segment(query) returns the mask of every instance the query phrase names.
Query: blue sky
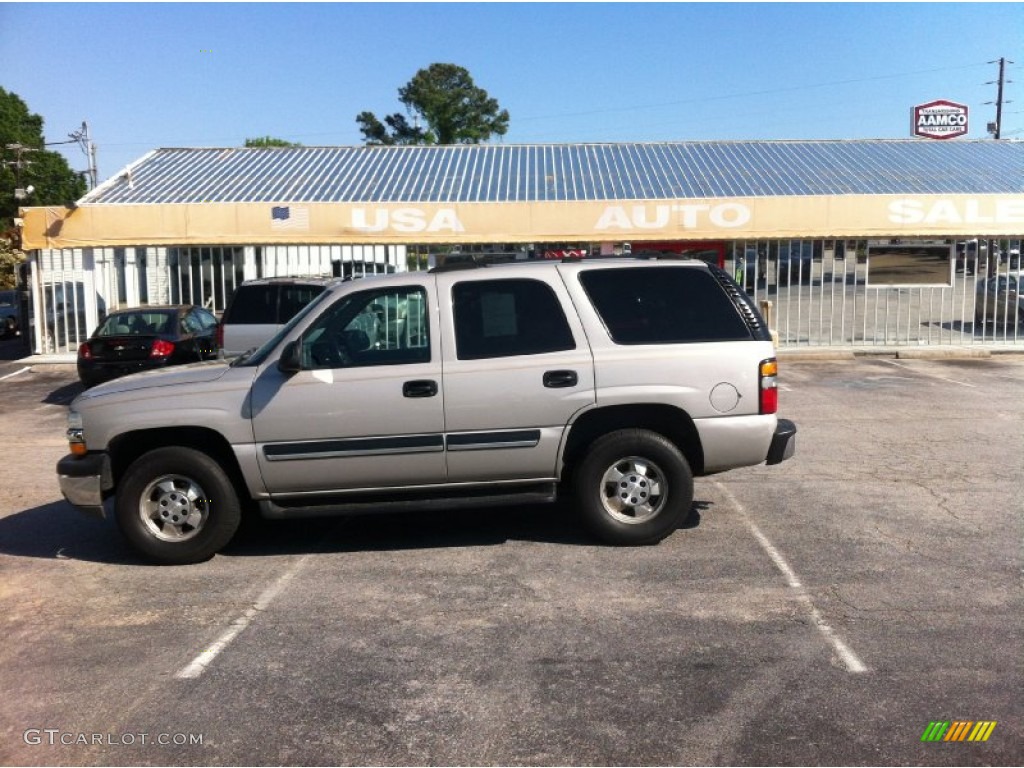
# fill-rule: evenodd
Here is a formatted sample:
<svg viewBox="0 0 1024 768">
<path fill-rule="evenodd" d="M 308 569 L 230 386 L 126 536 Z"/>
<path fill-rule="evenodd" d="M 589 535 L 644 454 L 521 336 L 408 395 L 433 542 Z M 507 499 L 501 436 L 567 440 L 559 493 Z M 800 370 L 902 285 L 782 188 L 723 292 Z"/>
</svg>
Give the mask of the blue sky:
<svg viewBox="0 0 1024 768">
<path fill-rule="evenodd" d="M 819 138 L 907 138 L 912 105 L 943 97 L 971 107 L 971 138 L 983 138 L 994 111 L 996 65 L 986 63 L 1002 56 L 1013 60 L 1003 122 L 1004 137 L 1024 138 L 1024 3 L 751 3 L 517 3 L 119 4 L 0 3 L 0 86 L 18 94 L 45 120 L 47 140 L 57 142 L 88 119 L 97 146 L 101 180 L 153 148 L 176 146 L 240 146 L 247 136 L 273 135 L 309 145 L 360 144 L 355 115 L 368 108 L 380 117 L 402 109 L 396 93 L 419 69 L 437 61 L 458 63 L 512 114 L 506 143 Z M 64 150 L 75 168 L 85 168 L 85 157 L 74 145 Z"/>
</svg>

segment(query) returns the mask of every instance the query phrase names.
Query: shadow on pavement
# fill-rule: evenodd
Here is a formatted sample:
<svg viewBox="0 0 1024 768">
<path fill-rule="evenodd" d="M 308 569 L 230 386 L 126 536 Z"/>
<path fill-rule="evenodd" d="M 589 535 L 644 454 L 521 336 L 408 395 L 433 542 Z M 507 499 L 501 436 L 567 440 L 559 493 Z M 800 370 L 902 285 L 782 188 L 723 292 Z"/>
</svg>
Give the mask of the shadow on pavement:
<svg viewBox="0 0 1024 768">
<path fill-rule="evenodd" d="M 278 556 L 295 554 L 380 551 L 496 546 L 515 541 L 590 547 L 601 545 L 581 528 L 568 504 L 554 504 L 451 511 L 371 515 L 282 521 L 272 521 L 250 516 L 221 554 L 230 557 Z M 92 519 L 60 500 L 0 518 L 0 555 L 46 559 L 71 559 L 115 565 L 149 565 L 124 540 L 110 516 L 103 520 Z M 696 500 L 689 516 L 679 528 L 695 528 L 701 523 L 701 515 L 712 503 Z"/>
<path fill-rule="evenodd" d="M 560 502 L 555 504 L 485 508 L 477 510 L 434 511 L 283 521 L 250 518 L 222 554 L 232 556 L 256 556 L 306 553 L 310 552 L 383 551 L 490 546 L 497 546 L 513 541 L 588 547 L 603 546 L 582 528 L 570 504 Z M 679 529 L 694 528 L 701 523 L 701 511 L 709 509 L 711 502 L 696 501 Z"/>
<path fill-rule="evenodd" d="M 142 565 L 143 561 L 133 553 L 111 520 L 99 520 L 87 517 L 62 500 L 19 512 L 0 518 L 0 554 L 18 557 L 49 559 L 70 559 L 117 564 Z"/>
<path fill-rule="evenodd" d="M 76 381 L 62 386 L 48 393 L 41 401 L 46 404 L 63 405 L 69 405 L 77 395 L 84 391 L 84 387 L 81 383 Z"/>
</svg>

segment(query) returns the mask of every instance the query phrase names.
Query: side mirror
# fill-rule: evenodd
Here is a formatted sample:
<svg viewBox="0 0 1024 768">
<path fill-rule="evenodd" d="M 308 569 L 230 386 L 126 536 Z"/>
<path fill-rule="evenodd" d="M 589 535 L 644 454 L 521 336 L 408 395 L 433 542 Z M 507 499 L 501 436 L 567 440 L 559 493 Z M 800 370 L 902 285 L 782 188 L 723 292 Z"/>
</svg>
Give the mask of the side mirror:
<svg viewBox="0 0 1024 768">
<path fill-rule="evenodd" d="M 299 341 L 292 341 L 285 345 L 277 364 L 278 370 L 288 374 L 296 373 L 302 369 L 300 354 L 300 345 Z"/>
</svg>

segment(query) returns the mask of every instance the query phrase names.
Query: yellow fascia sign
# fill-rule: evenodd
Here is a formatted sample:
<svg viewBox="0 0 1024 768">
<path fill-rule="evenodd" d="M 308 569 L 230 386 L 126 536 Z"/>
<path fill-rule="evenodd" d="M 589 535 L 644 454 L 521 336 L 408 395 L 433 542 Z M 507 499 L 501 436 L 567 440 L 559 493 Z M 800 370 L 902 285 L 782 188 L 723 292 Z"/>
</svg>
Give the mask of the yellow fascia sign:
<svg viewBox="0 0 1024 768">
<path fill-rule="evenodd" d="M 385 204 L 357 203 L 262 203 L 106 204 L 22 209 L 24 248 L 30 249 L 147 245 L 186 245 L 427 243 L 570 241 L 716 240 L 727 239 L 912 237 L 1020 237 L 1024 232 L 1024 195 L 841 195 L 831 196 L 688 199 L 641 201 L 561 201 Z"/>
</svg>

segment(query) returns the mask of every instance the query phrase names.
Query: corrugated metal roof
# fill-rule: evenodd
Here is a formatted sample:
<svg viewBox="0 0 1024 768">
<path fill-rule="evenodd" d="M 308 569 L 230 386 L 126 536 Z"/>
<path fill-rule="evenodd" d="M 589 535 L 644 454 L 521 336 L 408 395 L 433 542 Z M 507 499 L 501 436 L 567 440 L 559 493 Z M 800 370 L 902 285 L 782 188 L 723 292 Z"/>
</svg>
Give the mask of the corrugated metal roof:
<svg viewBox="0 0 1024 768">
<path fill-rule="evenodd" d="M 742 141 L 599 144 L 376 147 L 192 148 L 154 150 L 87 195 L 79 204 L 163 204 L 205 202 L 265 202 L 428 203 L 637 200 L 828 195 L 915 194 L 1024 194 L 1024 143 L 1016 141 L 843 140 L 839 141 Z"/>
</svg>

